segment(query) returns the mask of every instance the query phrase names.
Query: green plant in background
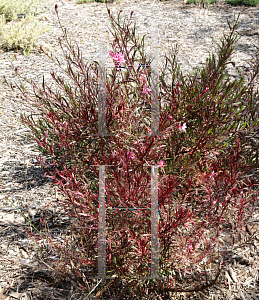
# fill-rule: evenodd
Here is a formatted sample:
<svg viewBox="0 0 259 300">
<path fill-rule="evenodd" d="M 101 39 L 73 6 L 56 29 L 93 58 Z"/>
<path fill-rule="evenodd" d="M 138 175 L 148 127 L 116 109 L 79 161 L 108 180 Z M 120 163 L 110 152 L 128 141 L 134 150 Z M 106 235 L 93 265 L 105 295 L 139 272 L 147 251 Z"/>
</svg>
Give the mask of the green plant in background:
<svg viewBox="0 0 259 300">
<path fill-rule="evenodd" d="M 255 7 L 259 4 L 259 0 L 226 0 L 227 4 L 234 5 L 242 5 Z"/>
<path fill-rule="evenodd" d="M 0 0 L 0 47 L 6 51 L 15 50 L 23 50 L 24 54 L 28 55 L 32 50 L 35 46 L 35 42 L 36 42 L 40 35 L 50 30 L 52 28 L 49 26 L 43 25 L 39 23 L 35 16 L 41 14 L 38 12 L 39 6 L 39 0 L 16 0 L 18 1 L 10 0 Z"/>
<path fill-rule="evenodd" d="M 18 15 L 25 15 L 32 12 L 36 12 L 39 6 L 39 1 L 37 0 L 27 1 L 29 0 L 0 0 L 0 15 L 4 15 L 5 18 L 7 22 L 17 19 Z"/>
<path fill-rule="evenodd" d="M 0 15 L 0 34 L 1 48 L 7 51 L 12 50 L 23 50 L 24 54 L 29 54 L 35 46 L 35 43 L 39 36 L 51 28 L 48 26 L 44 26 L 40 25 L 37 21 L 32 15 L 28 15 L 19 22 L 15 21 L 7 23 L 4 17 Z"/>
</svg>

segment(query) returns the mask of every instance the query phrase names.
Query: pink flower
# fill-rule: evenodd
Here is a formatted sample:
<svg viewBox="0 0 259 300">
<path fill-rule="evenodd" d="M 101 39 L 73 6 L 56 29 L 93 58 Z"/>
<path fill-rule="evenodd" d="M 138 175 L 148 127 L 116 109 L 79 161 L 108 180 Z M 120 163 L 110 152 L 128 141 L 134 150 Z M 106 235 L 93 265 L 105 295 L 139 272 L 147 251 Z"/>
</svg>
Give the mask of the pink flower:
<svg viewBox="0 0 259 300">
<path fill-rule="evenodd" d="M 147 88 L 146 87 L 142 93 L 146 94 L 152 91 L 150 90 L 152 89 Z"/>
<path fill-rule="evenodd" d="M 204 91 L 205 94 L 209 89 L 208 86 Z M 199 94 L 199 97 L 203 96 L 201 95 L 203 94 Z M 195 98 L 196 100 L 196 97 Z"/>
<path fill-rule="evenodd" d="M 208 86 L 204 91 L 205 92 L 207 92 L 209 90 Z"/>
<path fill-rule="evenodd" d="M 129 155 L 129 158 L 134 159 L 135 157 L 133 152 L 129 152 L 128 150 L 127 154 Z"/>
<path fill-rule="evenodd" d="M 119 63 L 121 65 L 126 62 L 125 61 L 123 54 L 121 52 L 117 54 L 112 52 L 112 50 L 109 54 L 111 57 L 112 55 L 113 60 L 117 62 L 115 63 Z"/>
<path fill-rule="evenodd" d="M 140 81 L 144 83 L 145 85 L 146 83 L 146 79 L 144 74 L 143 73 L 140 77 Z"/>
<path fill-rule="evenodd" d="M 211 175 L 210 173 L 210 178 L 213 177 L 214 179 L 214 171 L 212 171 Z"/>
<path fill-rule="evenodd" d="M 163 167 L 164 165 L 164 163 L 161 159 L 158 163 L 158 166 Z"/>
<path fill-rule="evenodd" d="M 173 117 L 171 116 L 168 117 L 171 119 L 173 119 Z"/>
<path fill-rule="evenodd" d="M 187 129 L 186 123 L 183 124 L 183 126 L 181 126 L 181 122 L 180 121 L 178 127 L 180 131 L 186 132 L 186 127 Z"/>
</svg>

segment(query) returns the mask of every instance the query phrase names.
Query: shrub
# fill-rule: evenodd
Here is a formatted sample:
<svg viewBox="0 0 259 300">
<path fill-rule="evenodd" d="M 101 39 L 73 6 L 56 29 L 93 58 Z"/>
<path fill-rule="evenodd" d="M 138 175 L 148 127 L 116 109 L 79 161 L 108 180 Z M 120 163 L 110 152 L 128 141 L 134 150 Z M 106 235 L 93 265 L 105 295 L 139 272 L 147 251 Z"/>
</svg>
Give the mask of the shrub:
<svg viewBox="0 0 259 300">
<path fill-rule="evenodd" d="M 36 12 L 39 6 L 39 1 L 34 0 L 30 1 L 26 0 L 0 0 L 0 15 L 4 15 L 7 22 L 12 20 L 16 20 L 19 14 L 25 15 L 34 11 L 34 13 Z"/>
<path fill-rule="evenodd" d="M 34 16 L 37 12 L 39 4 L 39 2 L 25 0 L 19 1 L 14 1 L 0 0 L 0 47 L 6 51 L 13 50 L 23 50 L 25 54 L 29 54 L 34 47 L 36 42 L 40 35 L 51 29 L 51 26 L 44 26 L 37 21 Z"/>
<path fill-rule="evenodd" d="M 35 42 L 38 40 L 39 36 L 49 30 L 50 30 L 50 26 L 40 26 L 37 20 L 31 15 L 29 15 L 22 19 L 21 21 L 17 22 L 16 21 L 7 23 L 3 15 L 0 18 L 0 40 L 1 48 L 7 51 L 14 50 L 23 50 L 25 54 L 29 54 L 35 46 Z"/>
<path fill-rule="evenodd" d="M 42 155 L 37 159 L 45 168 L 54 167 L 45 175 L 52 178 L 66 198 L 60 204 L 74 221 L 69 234 L 60 245 L 54 243 L 45 225 L 45 234 L 27 233 L 38 240 L 46 238 L 52 250 L 42 248 L 39 257 L 54 269 L 57 275 L 70 278 L 78 283 L 79 289 L 85 293 L 90 293 L 89 278 L 97 275 L 98 215 L 99 208 L 98 191 L 98 165 L 114 166 L 108 168 L 106 175 L 107 239 L 107 276 L 114 277 L 109 286 L 117 288 L 121 282 L 125 282 L 138 293 L 146 296 L 146 288 L 150 291 L 160 290 L 164 292 L 195 291 L 205 289 L 216 283 L 221 270 L 224 252 L 233 246 L 237 247 L 249 242 L 244 227 L 258 204 L 258 192 L 252 189 L 257 180 L 252 183 L 248 177 L 258 166 L 258 149 L 249 143 L 249 139 L 258 129 L 258 94 L 253 91 L 253 82 L 259 72 L 258 59 L 254 65 L 248 87 L 244 83 L 244 78 L 230 82 L 226 72 L 226 66 L 234 49 L 236 23 L 230 30 L 229 36 L 225 36 L 219 49 L 217 60 L 214 54 L 208 58 L 204 68 L 184 78 L 176 61 L 176 53 L 166 57 L 159 78 L 159 101 L 164 100 L 164 105 L 160 104 L 159 135 L 142 136 L 150 132 L 150 105 L 152 84 L 150 62 L 146 59 L 144 37 L 140 40 L 135 37 L 135 26 L 131 28 L 132 11 L 129 21 L 121 26 L 119 13 L 117 23 L 108 10 L 114 35 L 111 54 L 115 61 L 125 60 L 125 68 L 120 68 L 118 63 L 104 82 L 107 100 L 106 112 L 107 132 L 115 135 L 106 137 L 98 136 L 98 61 L 85 66 L 79 49 L 71 46 L 63 29 L 68 47 L 68 54 L 64 52 L 68 65 L 65 73 L 73 83 L 74 87 L 52 73 L 53 78 L 63 91 L 54 93 L 43 81 L 42 89 L 33 83 L 34 96 L 30 95 L 23 87 L 19 87 L 21 97 L 31 103 L 39 116 L 22 114 L 22 122 L 32 130 L 31 138 L 36 140 Z M 162 174 L 159 180 L 159 238 L 160 242 L 159 261 L 159 276 L 164 276 L 165 281 L 158 279 L 145 283 L 140 278 L 147 277 L 150 269 L 150 203 L 151 181 L 150 170 L 144 165 L 153 165 L 162 168 Z M 120 207 L 133 209 L 129 211 L 119 211 Z M 102 294 L 107 286 L 95 296 Z M 47 163 L 47 154 L 52 161 Z M 121 288 L 120 293 L 128 293 Z"/>
<path fill-rule="evenodd" d="M 255 7 L 259 4 L 259 0 L 226 0 L 227 4 L 234 5 L 242 5 Z"/>
</svg>

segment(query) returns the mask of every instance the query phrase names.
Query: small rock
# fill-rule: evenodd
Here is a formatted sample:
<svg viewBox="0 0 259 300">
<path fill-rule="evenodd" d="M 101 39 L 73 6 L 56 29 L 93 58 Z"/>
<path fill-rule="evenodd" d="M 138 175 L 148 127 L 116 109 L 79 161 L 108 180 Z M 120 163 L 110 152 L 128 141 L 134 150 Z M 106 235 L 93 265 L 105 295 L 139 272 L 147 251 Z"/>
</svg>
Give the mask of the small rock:
<svg viewBox="0 0 259 300">
<path fill-rule="evenodd" d="M 0 216 L 0 222 L 7 223 L 14 223 L 14 213 L 10 214 L 5 213 L 1 213 Z"/>
<path fill-rule="evenodd" d="M 25 222 L 25 218 L 22 216 L 20 215 L 15 218 L 15 223 L 20 223 L 24 224 Z"/>
<path fill-rule="evenodd" d="M 21 256 L 25 259 L 28 259 L 28 254 L 22 249 L 20 249 Z"/>
</svg>

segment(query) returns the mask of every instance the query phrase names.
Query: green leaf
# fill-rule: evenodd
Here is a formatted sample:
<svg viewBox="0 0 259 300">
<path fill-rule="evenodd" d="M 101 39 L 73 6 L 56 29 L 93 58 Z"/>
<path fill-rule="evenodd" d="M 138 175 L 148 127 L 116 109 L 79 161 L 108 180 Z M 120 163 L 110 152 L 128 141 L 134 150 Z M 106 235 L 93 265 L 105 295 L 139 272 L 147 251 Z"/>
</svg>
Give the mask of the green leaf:
<svg viewBox="0 0 259 300">
<path fill-rule="evenodd" d="M 238 103 L 233 103 L 233 106 L 238 106 L 242 103 L 240 102 L 236 102 Z"/>
</svg>

